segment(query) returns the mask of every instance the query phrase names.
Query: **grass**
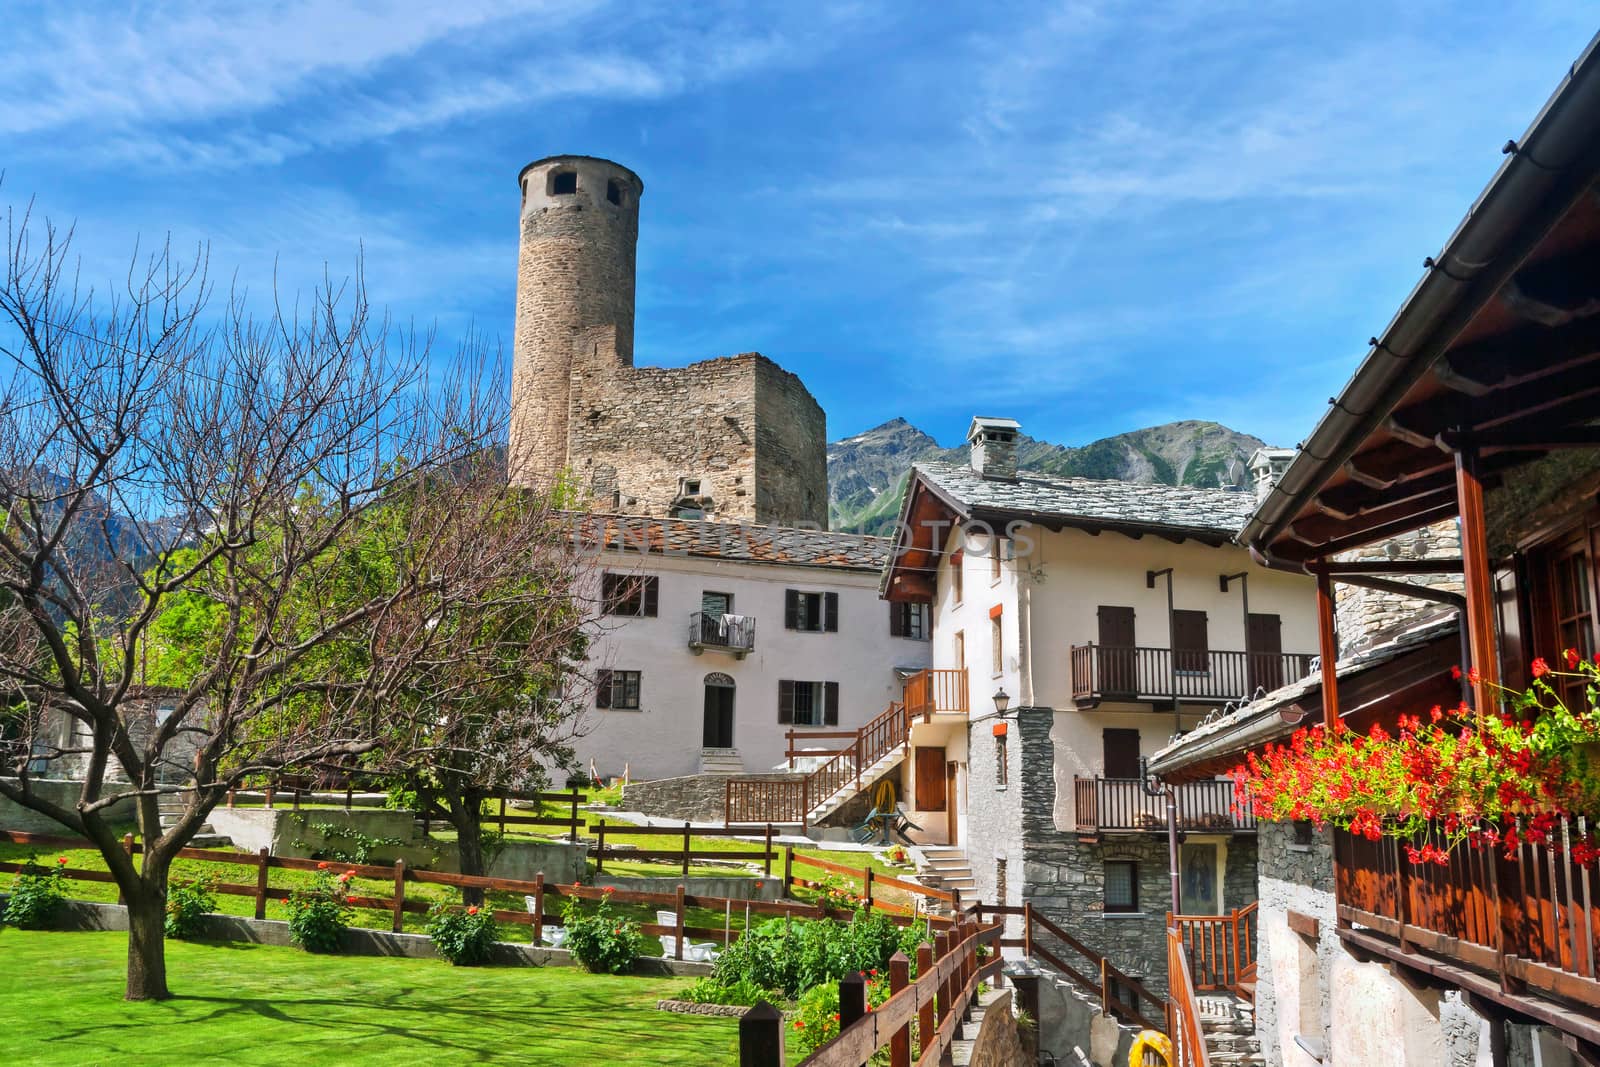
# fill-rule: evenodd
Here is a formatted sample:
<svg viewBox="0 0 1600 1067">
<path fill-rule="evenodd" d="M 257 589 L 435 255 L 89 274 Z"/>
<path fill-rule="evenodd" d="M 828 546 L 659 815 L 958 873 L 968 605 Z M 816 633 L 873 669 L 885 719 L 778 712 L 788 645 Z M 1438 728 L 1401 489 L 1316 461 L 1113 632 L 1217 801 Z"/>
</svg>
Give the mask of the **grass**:
<svg viewBox="0 0 1600 1067">
<path fill-rule="evenodd" d="M 29 1064 L 159 1064 L 221 1060 L 239 1065 L 453 1063 L 712 1065 L 736 1062 L 737 1020 L 657 1012 L 653 1002 L 682 990 L 683 979 L 591 975 L 576 968 L 453 968 L 441 961 L 310 955 L 294 949 L 246 944 L 167 943 L 169 982 L 176 998 L 156 1004 L 122 1001 L 126 946 L 125 934 L 17 931 L 0 929 L 0 1018 L 10 1059 Z"/>
</svg>

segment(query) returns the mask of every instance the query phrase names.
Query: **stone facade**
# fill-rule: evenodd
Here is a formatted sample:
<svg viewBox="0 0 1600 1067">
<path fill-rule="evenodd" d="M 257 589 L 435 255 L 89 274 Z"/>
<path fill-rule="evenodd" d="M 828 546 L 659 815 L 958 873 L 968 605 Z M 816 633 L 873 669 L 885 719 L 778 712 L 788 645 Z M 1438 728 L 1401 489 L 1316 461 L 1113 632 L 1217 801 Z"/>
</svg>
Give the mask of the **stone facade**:
<svg viewBox="0 0 1600 1067">
<path fill-rule="evenodd" d="M 725 813 L 726 784 L 732 780 L 784 780 L 799 777 L 795 775 L 730 775 L 702 774 L 629 783 L 624 790 L 623 805 L 626 809 L 652 816 L 686 820 L 694 822 L 722 823 Z"/>
<path fill-rule="evenodd" d="M 720 519 L 827 528 L 826 417 L 799 379 L 754 351 L 677 368 L 633 366 L 635 260 L 641 180 L 624 166 L 588 157 L 560 155 L 531 164 L 521 173 L 522 211 L 509 465 L 513 482 L 526 485 L 552 484 L 566 472 L 599 509 L 641 515 L 701 514 Z"/>
<path fill-rule="evenodd" d="M 1437 602 L 1340 582 L 1336 584 L 1337 626 L 1341 658 L 1368 647 L 1398 626 L 1414 623 L 1418 616 L 1439 611 L 1443 606 Z M 1459 559 L 1461 555 L 1459 528 L 1454 520 L 1446 520 L 1412 534 L 1367 546 L 1338 556 L 1341 561 L 1367 561 L 1441 559 Z M 1441 573 L 1431 575 L 1409 576 L 1396 580 L 1457 593 L 1464 591 L 1460 573 Z"/>
</svg>

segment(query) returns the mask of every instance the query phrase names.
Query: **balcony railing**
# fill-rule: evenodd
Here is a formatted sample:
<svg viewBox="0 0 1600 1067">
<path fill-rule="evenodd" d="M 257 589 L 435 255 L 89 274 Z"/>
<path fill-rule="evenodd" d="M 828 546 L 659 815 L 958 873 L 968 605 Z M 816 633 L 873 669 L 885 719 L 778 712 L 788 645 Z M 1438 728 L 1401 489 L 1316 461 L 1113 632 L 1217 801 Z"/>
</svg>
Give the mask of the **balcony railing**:
<svg viewBox="0 0 1600 1067">
<path fill-rule="evenodd" d="M 1085 836 L 1114 832 L 1166 832 L 1166 796 L 1152 796 L 1144 791 L 1138 779 L 1076 778 L 1074 782 L 1077 832 Z M 1187 832 L 1252 833 L 1256 830 L 1255 816 L 1248 812 L 1234 812 L 1233 783 L 1229 779 L 1180 783 L 1174 785 L 1178 830 Z"/>
<path fill-rule="evenodd" d="M 1387 837 L 1375 842 L 1340 831 L 1334 833 L 1334 856 L 1338 898 L 1339 936 L 1360 949 L 1404 962 L 1444 959 L 1449 964 L 1428 966 L 1451 983 L 1511 1004 L 1528 1014 L 1550 1012 L 1565 1032 L 1575 1010 L 1560 1003 L 1580 1005 L 1575 1014 L 1586 1022 L 1585 1039 L 1600 1039 L 1600 1027 L 1590 1021 L 1600 1005 L 1600 891 L 1600 871 L 1592 858 L 1579 862 L 1563 844 L 1581 839 L 1587 830 L 1584 820 L 1558 820 L 1548 835 L 1549 843 L 1527 841 L 1525 820 L 1519 820 L 1516 848 L 1459 846 L 1449 851 L 1447 864 L 1411 864 L 1399 842 Z M 1414 841 L 1446 844 L 1435 829 Z"/>
<path fill-rule="evenodd" d="M 965 714 L 968 710 L 968 696 L 967 673 L 964 668 L 952 669 L 926 669 L 908 678 L 905 684 L 905 709 L 908 716 L 929 718 L 934 713 L 951 712 Z"/>
<path fill-rule="evenodd" d="M 713 615 L 700 612 L 691 615 L 689 638 L 689 647 L 696 652 L 707 649 L 731 652 L 741 658 L 754 648 L 755 618 L 750 616 Z"/>
<path fill-rule="evenodd" d="M 1091 644 L 1070 648 L 1073 700 L 1081 706 L 1093 706 L 1104 700 L 1149 701 L 1179 699 L 1197 701 L 1222 701 L 1246 699 L 1258 691 L 1270 691 L 1308 676 L 1315 657 L 1311 654 L 1202 650 L 1177 650 L 1155 647 L 1122 647 Z"/>
</svg>

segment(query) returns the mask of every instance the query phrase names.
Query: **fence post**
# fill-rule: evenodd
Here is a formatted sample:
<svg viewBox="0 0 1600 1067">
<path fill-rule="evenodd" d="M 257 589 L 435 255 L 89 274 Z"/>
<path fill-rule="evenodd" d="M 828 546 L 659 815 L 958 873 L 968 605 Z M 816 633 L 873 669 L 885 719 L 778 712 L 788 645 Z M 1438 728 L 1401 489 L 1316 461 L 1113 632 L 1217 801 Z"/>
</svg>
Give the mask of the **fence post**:
<svg viewBox="0 0 1600 1067">
<path fill-rule="evenodd" d="M 576 843 L 578 839 L 579 818 L 578 813 L 580 794 L 575 787 L 571 790 L 569 830 L 569 843 Z"/>
<path fill-rule="evenodd" d="M 405 871 L 406 867 L 404 859 L 396 859 L 394 866 L 394 883 L 392 913 L 392 932 L 401 933 L 403 929 L 403 922 L 405 887 Z"/>
<path fill-rule="evenodd" d="M 843 978 L 839 980 L 838 988 L 841 1034 L 866 1015 L 866 981 L 860 972 L 852 970 Z"/>
<path fill-rule="evenodd" d="M 766 877 L 770 877 L 772 870 L 772 846 L 773 828 L 771 822 L 767 822 L 765 832 L 764 859 L 764 872 Z"/>
<path fill-rule="evenodd" d="M 353 781 L 347 781 L 347 785 L 345 799 L 345 809 L 348 814 L 352 810 L 353 802 Z"/>
<path fill-rule="evenodd" d="M 1102 957 L 1100 963 L 1100 989 L 1102 1005 L 1102 1015 L 1111 1015 L 1110 997 L 1108 976 L 1107 959 Z"/>
<path fill-rule="evenodd" d="M 266 808 L 270 809 L 274 808 L 275 794 L 275 786 L 270 780 L 265 787 L 265 804 Z"/>
<path fill-rule="evenodd" d="M 602 873 L 605 850 L 605 821 L 603 817 L 595 827 L 597 836 L 596 855 L 596 874 Z"/>
<path fill-rule="evenodd" d="M 683 831 L 683 842 L 682 875 L 685 880 L 689 879 L 690 859 L 690 846 L 691 842 L 690 831 L 691 826 L 690 822 L 685 821 Z"/>
<path fill-rule="evenodd" d="M 1033 935 L 1033 914 L 1031 902 L 1024 902 L 1023 928 L 1024 952 L 1026 957 L 1031 960 L 1033 955 L 1032 939 Z"/>
<path fill-rule="evenodd" d="M 1239 909 L 1236 907 L 1231 910 L 1229 923 L 1231 932 L 1231 980 L 1228 987 L 1237 993 L 1241 984 L 1240 980 L 1239 941 Z"/>
<path fill-rule="evenodd" d="M 266 916 L 266 907 L 269 869 L 268 864 L 269 849 L 263 846 L 258 853 L 257 882 L 255 900 L 255 919 L 264 920 Z"/>
<path fill-rule="evenodd" d="M 533 928 L 532 941 L 535 947 L 542 945 L 543 938 L 544 890 L 544 874 L 541 870 L 536 876 L 534 897 L 535 903 L 532 928 Z"/>
<path fill-rule="evenodd" d="M 725 779 L 724 800 L 724 828 L 726 829 L 730 827 L 732 823 L 731 797 L 732 791 L 732 778 Z"/>
<path fill-rule="evenodd" d="M 786 897 L 793 881 L 793 867 L 794 849 L 793 845 L 785 845 L 785 857 L 783 877 L 784 885 L 784 894 Z"/>
<path fill-rule="evenodd" d="M 867 910 L 870 911 L 873 906 L 873 897 L 874 869 L 869 866 L 864 869 L 863 877 L 864 887 L 863 895 L 865 900 Z"/>
<path fill-rule="evenodd" d="M 920 991 L 917 996 L 918 1004 L 917 1014 L 919 1038 L 925 1050 L 931 1044 L 936 1027 L 935 1016 L 934 990 L 930 978 L 928 995 L 924 996 Z M 919 983 L 932 974 L 935 957 L 934 945 L 923 943 L 917 947 L 917 966 Z"/>
<path fill-rule="evenodd" d="M 892 1036 L 890 1047 L 890 1067 L 910 1067 L 910 1022 L 900 1027 Z M 889 960 L 889 975 L 891 996 L 899 992 L 909 984 L 910 961 L 902 951 L 896 951 Z"/>
<path fill-rule="evenodd" d="M 681 961 L 684 957 L 685 897 L 685 887 L 681 883 L 676 890 L 675 918 L 676 934 L 674 958 Z"/>
<path fill-rule="evenodd" d="M 301 791 L 298 786 L 292 788 L 292 810 L 296 812 L 300 811 L 301 801 Z"/>
<path fill-rule="evenodd" d="M 506 797 L 502 794 L 499 798 L 498 823 L 498 832 L 503 840 L 505 832 Z"/>
<path fill-rule="evenodd" d="M 801 780 L 801 803 L 800 808 L 802 835 L 806 834 L 808 829 L 809 813 L 809 789 L 810 775 Z"/>
<path fill-rule="evenodd" d="M 230 787 L 227 794 L 226 807 L 230 809 L 235 808 L 235 787 Z"/>
<path fill-rule="evenodd" d="M 935 990 L 937 998 L 937 1006 L 935 1027 L 942 1024 L 949 1014 L 950 1007 L 948 979 L 935 982 Z M 939 932 L 934 938 L 933 966 L 937 966 L 947 955 L 950 935 L 946 932 Z M 931 1041 L 933 1032 L 929 1031 L 928 1036 L 924 1038 L 924 1048 Z"/>
<path fill-rule="evenodd" d="M 781 1013 L 765 1000 L 761 1000 L 739 1018 L 739 1067 L 784 1067 L 784 1039 Z"/>
</svg>

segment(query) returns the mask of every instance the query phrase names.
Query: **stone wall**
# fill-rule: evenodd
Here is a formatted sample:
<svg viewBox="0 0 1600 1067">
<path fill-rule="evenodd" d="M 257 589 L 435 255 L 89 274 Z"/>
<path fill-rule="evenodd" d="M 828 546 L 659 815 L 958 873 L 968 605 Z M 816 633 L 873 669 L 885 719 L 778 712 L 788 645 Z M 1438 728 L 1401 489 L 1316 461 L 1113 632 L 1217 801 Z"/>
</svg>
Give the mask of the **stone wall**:
<svg viewBox="0 0 1600 1067">
<path fill-rule="evenodd" d="M 1040 721 L 1048 723 L 1054 714 L 1050 709 L 1025 708 L 1016 710 L 1017 719 L 1006 723 L 1007 782 L 1000 784 L 998 772 L 998 741 L 992 730 L 997 719 L 991 716 L 971 723 L 968 728 L 966 853 L 975 883 L 976 898 L 1009 906 L 1022 904 L 1026 862 L 1023 834 L 1023 797 L 1034 785 L 1027 780 L 1027 735 L 1033 731 L 1022 727 L 1025 718 L 1031 726 Z M 1007 938 L 1021 935 L 1021 919 L 1013 917 L 1007 919 Z M 1005 900 L 999 892 L 999 863 L 1005 863 Z"/>
<path fill-rule="evenodd" d="M 1341 657 L 1369 646 L 1386 633 L 1415 619 L 1418 615 L 1437 612 L 1443 607 L 1438 602 L 1342 583 L 1336 583 L 1337 627 Z M 1447 520 L 1419 531 L 1342 554 L 1336 558 L 1345 561 L 1373 561 L 1459 558 L 1461 553 L 1458 527 L 1454 520 Z M 1464 591 L 1460 574 L 1443 573 L 1400 578 L 1395 580 L 1458 593 Z"/>
<path fill-rule="evenodd" d="M 8 798 L 0 797 L 0 829 L 53 836 L 72 836 L 72 831 L 50 818 L 31 809 L 15 803 Z M 30 779 L 30 787 L 36 796 L 49 803 L 70 809 L 76 805 L 82 786 L 82 782 L 62 779 Z M 112 824 L 125 824 L 131 828 L 136 818 L 131 801 L 123 801 L 112 807 L 105 815 Z M 14 784 L 16 779 L 8 779 L 8 783 Z"/>
<path fill-rule="evenodd" d="M 622 805 L 625 809 L 653 816 L 703 823 L 723 823 L 727 781 L 778 781 L 795 779 L 800 775 L 725 775 L 705 774 L 630 783 L 625 787 Z"/>
</svg>

